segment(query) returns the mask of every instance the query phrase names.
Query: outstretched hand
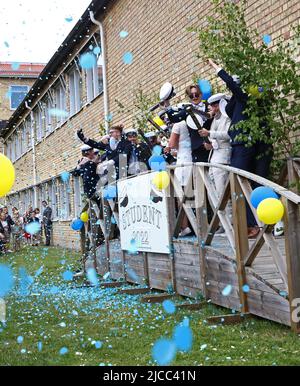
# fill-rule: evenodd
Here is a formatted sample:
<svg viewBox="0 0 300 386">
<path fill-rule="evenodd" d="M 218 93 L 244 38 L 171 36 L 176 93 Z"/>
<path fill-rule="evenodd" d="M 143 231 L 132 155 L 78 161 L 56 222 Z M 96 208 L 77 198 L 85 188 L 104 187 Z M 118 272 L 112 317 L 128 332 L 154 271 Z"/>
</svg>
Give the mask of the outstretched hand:
<svg viewBox="0 0 300 386">
<path fill-rule="evenodd" d="M 219 64 L 218 66 L 210 57 L 208 60 L 208 64 L 216 70 L 219 68 Z"/>
<path fill-rule="evenodd" d="M 80 129 L 77 131 L 77 135 L 79 139 L 83 142 L 84 142 L 86 138 L 85 137 L 82 129 Z"/>
</svg>

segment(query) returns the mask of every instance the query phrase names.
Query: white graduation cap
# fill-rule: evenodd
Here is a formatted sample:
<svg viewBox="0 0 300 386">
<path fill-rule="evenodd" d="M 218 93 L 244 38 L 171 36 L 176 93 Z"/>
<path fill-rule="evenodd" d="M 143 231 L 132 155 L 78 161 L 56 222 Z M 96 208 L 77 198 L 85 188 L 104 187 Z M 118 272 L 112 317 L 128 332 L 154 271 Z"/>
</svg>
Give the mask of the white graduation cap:
<svg viewBox="0 0 300 386">
<path fill-rule="evenodd" d="M 93 148 L 91 147 L 90 146 L 85 144 L 86 145 L 81 146 L 80 149 L 82 152 L 91 150 Z"/>
<path fill-rule="evenodd" d="M 174 87 L 173 86 L 170 82 L 166 82 L 161 88 L 160 93 L 160 98 L 161 102 L 165 101 L 171 98 L 171 97 L 176 95 L 174 91 Z"/>
<path fill-rule="evenodd" d="M 207 100 L 208 104 L 212 104 L 218 102 L 219 102 L 223 99 L 225 98 L 225 94 L 221 93 L 218 93 L 213 95 Z"/>
<path fill-rule="evenodd" d="M 145 137 L 147 138 L 156 137 L 157 135 L 154 131 L 150 131 L 152 132 L 145 133 Z"/>
</svg>

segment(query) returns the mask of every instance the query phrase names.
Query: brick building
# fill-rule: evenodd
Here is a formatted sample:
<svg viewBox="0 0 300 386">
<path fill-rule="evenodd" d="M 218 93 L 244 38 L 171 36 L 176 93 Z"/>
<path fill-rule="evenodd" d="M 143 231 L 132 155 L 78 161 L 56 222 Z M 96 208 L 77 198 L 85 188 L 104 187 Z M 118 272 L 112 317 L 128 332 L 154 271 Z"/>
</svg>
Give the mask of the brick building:
<svg viewBox="0 0 300 386">
<path fill-rule="evenodd" d="M 141 86 L 145 94 L 157 92 L 164 81 L 169 81 L 173 83 L 179 96 L 183 97 L 185 88 L 195 74 L 210 79 L 213 75 L 205 63 L 197 58 L 198 44 L 197 36 L 187 31 L 187 27 L 204 25 L 206 17 L 215 11 L 208 1 L 200 0 L 154 0 L 150 2 L 145 0 L 96 0 L 90 5 L 69 35 L 55 53 L 21 104 L 9 120 L 7 128 L 4 133 L 5 151 L 15 164 L 17 179 L 8 201 L 24 210 L 31 203 L 39 208 L 42 199 L 49 200 L 54 212 L 54 244 L 70 247 L 78 247 L 78 234 L 70 230 L 70 220 L 79 214 L 82 201 L 80 179 L 72 178 L 66 184 L 61 180 L 60 173 L 74 169 L 80 154 L 80 143 L 76 137 L 76 130 L 81 126 L 89 137 L 100 138 L 99 124 L 104 122 L 106 114 L 112 114 L 113 123 L 124 122 L 128 127 L 131 123 L 130 113 L 120 114 L 116 98 L 130 108 L 136 90 Z M 300 19 L 300 2 L 296 0 L 248 0 L 247 22 L 261 34 L 271 34 L 274 39 L 283 36 L 288 39 L 291 25 Z M 94 50 L 98 65 L 92 70 L 82 70 L 79 64 L 79 55 Z M 127 52 L 133 53 L 133 62 L 129 65 L 123 63 L 122 57 Z M 54 116 L 51 112 L 52 108 L 62 110 L 67 114 Z M 101 21 L 101 28 L 91 20 L 90 11 L 94 14 L 95 19 Z M 128 32 L 128 36 L 124 38 L 119 37 L 122 30 Z M 106 72 L 107 92 L 103 80 Z M 107 67 L 103 69 L 103 60 Z"/>
</svg>

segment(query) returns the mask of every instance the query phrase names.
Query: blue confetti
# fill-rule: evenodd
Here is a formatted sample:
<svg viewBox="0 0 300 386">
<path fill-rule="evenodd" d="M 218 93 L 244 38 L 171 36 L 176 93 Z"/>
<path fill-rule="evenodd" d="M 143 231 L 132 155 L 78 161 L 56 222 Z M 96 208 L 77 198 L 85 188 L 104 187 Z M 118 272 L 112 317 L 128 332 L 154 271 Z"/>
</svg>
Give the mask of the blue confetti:
<svg viewBox="0 0 300 386">
<path fill-rule="evenodd" d="M 23 336 L 18 336 L 17 341 L 18 344 L 22 344 L 24 340 Z"/>
<path fill-rule="evenodd" d="M 42 346 L 43 348 L 42 342 L 38 342 L 37 347 L 38 347 L 38 351 L 42 351 Z"/>
<path fill-rule="evenodd" d="M 128 32 L 123 30 L 124 31 L 121 31 L 119 35 L 121 39 L 122 38 L 125 38 L 129 35 Z"/>
<path fill-rule="evenodd" d="M 106 186 L 103 190 L 103 195 L 104 199 L 110 200 L 116 198 L 117 196 L 117 190 L 116 186 Z"/>
<path fill-rule="evenodd" d="M 192 330 L 187 326 L 180 325 L 175 328 L 173 336 L 174 342 L 178 350 L 186 352 L 191 351 L 193 339 Z"/>
<path fill-rule="evenodd" d="M 250 288 L 249 285 L 244 285 L 242 288 L 244 293 L 249 293 L 250 292 Z"/>
<path fill-rule="evenodd" d="M 66 347 L 62 347 L 64 348 L 61 348 L 59 352 L 61 354 L 59 355 L 64 355 L 68 353 L 68 349 Z"/>
<path fill-rule="evenodd" d="M 25 229 L 25 231 L 29 234 L 34 235 L 40 232 L 41 230 L 41 226 L 39 222 L 34 221 L 28 224 L 26 224 Z"/>
<path fill-rule="evenodd" d="M 166 339 L 159 339 L 154 345 L 152 351 L 152 356 L 153 358 L 159 365 L 164 366 L 168 365 L 174 360 L 176 353 L 176 346 L 173 341 Z"/>
<path fill-rule="evenodd" d="M 28 275 L 26 270 L 24 267 L 20 267 L 19 270 L 19 284 L 20 294 L 23 295 L 28 295 L 29 291 L 28 290 L 30 286 L 34 283 L 34 279 L 29 275 Z"/>
<path fill-rule="evenodd" d="M 11 67 L 13 71 L 17 71 L 19 69 L 20 65 L 20 63 L 16 62 L 15 62 L 11 64 Z"/>
<path fill-rule="evenodd" d="M 69 117 L 69 113 L 66 111 L 61 109 L 53 108 L 54 109 L 49 109 L 49 115 L 51 116 L 65 118 Z"/>
<path fill-rule="evenodd" d="M 94 345 L 96 349 L 100 349 L 102 347 L 103 343 L 99 341 L 96 341 L 94 344 Z"/>
<path fill-rule="evenodd" d="M 106 117 L 106 121 L 109 122 L 111 122 L 113 118 L 113 114 L 111 113 L 109 113 Z"/>
<path fill-rule="evenodd" d="M 63 274 L 63 279 L 66 281 L 72 281 L 73 279 L 73 274 L 72 272 L 67 270 L 67 272 L 66 270 Z"/>
<path fill-rule="evenodd" d="M 8 48 L 9 48 L 9 44 L 6 40 L 4 43 L 4 45 Z"/>
<path fill-rule="evenodd" d="M 63 182 L 68 182 L 70 177 L 70 173 L 65 171 L 66 172 L 61 173 L 61 178 Z"/>
<path fill-rule="evenodd" d="M 93 52 L 96 56 L 100 55 L 101 51 L 101 48 L 97 46 L 97 48 L 96 46 L 93 50 Z"/>
<path fill-rule="evenodd" d="M 138 253 L 137 244 L 136 240 L 132 239 L 130 242 L 130 247 L 127 252 L 130 254 L 136 254 Z"/>
<path fill-rule="evenodd" d="M 96 66 L 97 62 L 96 56 L 92 53 L 88 52 L 89 53 L 82 54 L 79 61 L 82 68 L 87 70 L 90 69 L 91 69 Z"/>
<path fill-rule="evenodd" d="M 14 282 L 13 273 L 10 267 L 6 265 L 2 264 L 0 264 L 0 297 L 2 297 L 9 293 L 13 287 L 14 286 Z"/>
<path fill-rule="evenodd" d="M 51 286 L 53 287 L 50 287 L 50 293 L 53 294 L 57 294 L 59 291 L 59 287 L 55 286 Z"/>
<path fill-rule="evenodd" d="M 123 63 L 127 65 L 128 65 L 132 64 L 133 60 L 133 54 L 130 52 L 126 52 L 123 56 Z"/>
<path fill-rule="evenodd" d="M 174 314 L 176 310 L 176 306 L 175 305 L 172 301 L 168 300 L 165 300 L 162 304 L 163 307 L 166 313 L 170 314 Z"/>
<path fill-rule="evenodd" d="M 264 44 L 269 45 L 272 41 L 272 37 L 270 35 L 266 34 L 264 35 L 263 36 L 263 40 Z"/>
<path fill-rule="evenodd" d="M 35 276 L 36 277 L 38 277 L 43 271 L 44 267 L 42 266 L 36 271 Z"/>
<path fill-rule="evenodd" d="M 67 22 L 72 22 L 73 21 L 73 17 L 71 15 L 70 17 L 66 17 L 65 20 Z"/>
<path fill-rule="evenodd" d="M 224 296 L 229 296 L 232 291 L 232 287 L 233 286 L 229 285 L 227 286 L 223 289 L 222 294 Z"/>
<path fill-rule="evenodd" d="M 103 279 L 106 280 L 110 277 L 110 272 L 108 272 L 104 274 Z"/>
</svg>

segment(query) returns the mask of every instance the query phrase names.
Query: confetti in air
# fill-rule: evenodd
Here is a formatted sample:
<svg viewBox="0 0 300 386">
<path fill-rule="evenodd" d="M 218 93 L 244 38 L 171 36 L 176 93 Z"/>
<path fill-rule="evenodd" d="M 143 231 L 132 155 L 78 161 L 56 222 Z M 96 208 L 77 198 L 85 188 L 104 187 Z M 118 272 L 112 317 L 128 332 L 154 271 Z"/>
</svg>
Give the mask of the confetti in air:
<svg viewBox="0 0 300 386">
<path fill-rule="evenodd" d="M 229 296 L 232 291 L 232 287 L 233 286 L 229 285 L 227 286 L 223 289 L 222 294 L 224 296 Z"/>
<path fill-rule="evenodd" d="M 264 35 L 263 36 L 263 40 L 264 44 L 268 45 L 271 44 L 272 40 L 272 37 L 270 35 L 266 34 Z"/>
<path fill-rule="evenodd" d="M 170 314 L 174 314 L 176 310 L 176 306 L 175 305 L 173 302 L 169 300 L 165 300 L 162 304 L 164 309 L 166 313 Z"/>
<path fill-rule="evenodd" d="M 164 366 L 168 365 L 172 362 L 175 357 L 176 353 L 176 346 L 174 342 L 170 340 L 166 339 L 159 339 L 154 345 L 152 352 L 152 356 L 153 358 L 159 365 Z"/>
<path fill-rule="evenodd" d="M 133 60 L 133 54 L 130 52 L 128 52 L 124 54 L 123 57 L 123 63 L 127 65 L 128 65 L 132 64 Z"/>
<path fill-rule="evenodd" d="M 6 265 L 0 264 L 0 297 L 2 297 L 9 293 L 13 287 L 14 283 L 14 280 L 13 273 L 10 267 Z"/>
<path fill-rule="evenodd" d="M 128 32 L 123 30 L 124 31 L 121 31 L 119 35 L 121 39 L 122 38 L 126 38 L 128 36 Z"/>
<path fill-rule="evenodd" d="M 93 53 L 87 52 L 89 53 L 82 54 L 79 61 L 82 68 L 86 70 L 91 69 L 96 66 L 97 62 L 96 57 Z"/>
<path fill-rule="evenodd" d="M 28 234 L 33 235 L 38 234 L 41 230 L 41 226 L 39 222 L 35 222 L 35 221 L 30 223 L 25 226 L 25 230 Z"/>
</svg>

